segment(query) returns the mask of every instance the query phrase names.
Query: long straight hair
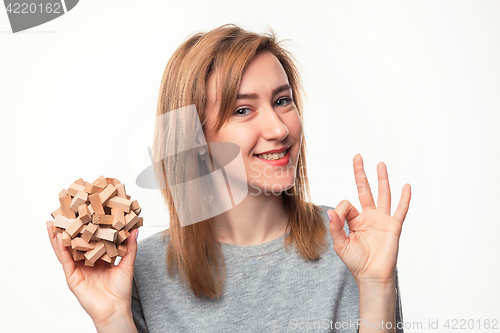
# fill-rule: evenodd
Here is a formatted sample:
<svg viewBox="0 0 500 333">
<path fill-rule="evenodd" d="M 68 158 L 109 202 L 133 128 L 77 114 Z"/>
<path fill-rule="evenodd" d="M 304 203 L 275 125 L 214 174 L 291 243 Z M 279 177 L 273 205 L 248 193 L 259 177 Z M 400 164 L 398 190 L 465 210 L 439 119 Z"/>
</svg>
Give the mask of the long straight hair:
<svg viewBox="0 0 500 333">
<path fill-rule="evenodd" d="M 191 36 L 174 52 L 165 69 L 161 83 L 157 108 L 157 117 L 176 109 L 195 104 L 199 118 L 204 124 L 207 98 L 206 83 L 210 74 L 217 70 L 220 74 L 222 84 L 218 93 L 220 97 L 220 108 L 214 130 L 217 133 L 232 115 L 232 108 L 236 101 L 242 75 L 248 64 L 262 51 L 269 51 L 277 58 L 285 70 L 290 84 L 295 105 L 302 121 L 302 91 L 299 73 L 292 56 L 276 39 L 275 31 L 261 34 L 247 31 L 235 25 L 227 24 L 205 33 L 198 33 Z M 181 227 L 172 196 L 167 185 L 163 184 L 161 192 L 169 210 L 170 226 L 165 232 L 164 237 L 169 237 L 167 249 L 167 259 L 168 273 L 172 276 L 179 274 L 195 296 L 215 298 L 221 297 L 225 276 L 224 260 L 220 244 L 216 241 L 212 218 Z M 327 230 L 320 213 L 320 207 L 310 202 L 310 194 L 306 168 L 306 143 L 303 135 L 299 152 L 294 186 L 281 194 L 288 214 L 287 235 L 284 242 L 287 250 L 293 243 L 297 252 L 306 260 L 316 260 L 320 258 L 322 250 L 327 250 L 325 237 Z M 156 131 L 153 146 L 153 154 L 172 143 Z M 167 169 L 164 164 L 156 163 L 155 168 L 158 182 L 165 182 Z M 159 129 L 165 132 L 177 130 L 173 127 Z M 171 133 L 168 137 L 174 137 L 176 133 Z"/>
</svg>

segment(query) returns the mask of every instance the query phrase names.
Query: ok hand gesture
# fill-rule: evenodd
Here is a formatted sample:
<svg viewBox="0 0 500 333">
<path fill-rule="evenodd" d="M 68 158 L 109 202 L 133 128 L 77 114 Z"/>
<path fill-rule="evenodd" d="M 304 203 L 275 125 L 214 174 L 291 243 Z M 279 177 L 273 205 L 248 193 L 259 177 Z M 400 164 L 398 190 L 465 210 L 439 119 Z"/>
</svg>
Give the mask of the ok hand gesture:
<svg viewBox="0 0 500 333">
<path fill-rule="evenodd" d="M 347 200 L 342 200 L 334 210 L 327 210 L 330 217 L 330 231 L 333 241 L 335 251 L 350 271 L 358 285 L 383 286 L 394 283 L 399 241 L 403 222 L 407 213 L 411 196 L 411 184 L 404 184 L 399 204 L 393 216 L 391 216 L 391 195 L 386 166 L 382 161 L 377 165 L 378 181 L 379 183 L 377 205 L 375 204 L 365 172 L 361 155 L 357 154 L 353 160 L 353 164 L 358 193 L 362 209 L 361 213 Z M 345 219 L 349 226 L 350 232 L 348 238 L 343 228 Z"/>
</svg>

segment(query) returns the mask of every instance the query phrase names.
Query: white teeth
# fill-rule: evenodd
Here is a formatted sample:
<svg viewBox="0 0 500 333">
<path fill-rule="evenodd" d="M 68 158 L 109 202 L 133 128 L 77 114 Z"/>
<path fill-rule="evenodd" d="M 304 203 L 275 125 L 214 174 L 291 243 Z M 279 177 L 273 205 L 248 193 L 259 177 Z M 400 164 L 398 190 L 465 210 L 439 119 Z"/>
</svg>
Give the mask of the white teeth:
<svg viewBox="0 0 500 333">
<path fill-rule="evenodd" d="M 264 154 L 256 155 L 260 158 L 268 160 L 277 160 L 283 158 L 286 154 L 288 150 L 288 149 L 280 153 Z"/>
</svg>

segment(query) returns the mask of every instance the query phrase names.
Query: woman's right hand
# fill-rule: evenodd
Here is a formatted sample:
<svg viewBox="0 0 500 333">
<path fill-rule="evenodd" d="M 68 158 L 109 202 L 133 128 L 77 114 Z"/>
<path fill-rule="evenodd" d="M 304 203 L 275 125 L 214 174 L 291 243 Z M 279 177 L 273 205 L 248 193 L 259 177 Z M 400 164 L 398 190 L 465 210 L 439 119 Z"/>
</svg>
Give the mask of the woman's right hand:
<svg viewBox="0 0 500 333">
<path fill-rule="evenodd" d="M 84 309 L 91 317 L 98 331 L 103 331 L 99 327 L 111 328 L 111 321 L 127 325 L 131 332 L 136 331 L 133 322 L 131 309 L 132 287 L 134 264 L 137 251 L 137 239 L 138 229 L 133 230 L 127 240 L 128 251 L 117 266 L 98 260 L 93 267 L 85 266 L 83 260 L 75 262 L 68 248 L 63 245 L 61 232 L 54 235 L 52 231 L 53 221 L 47 221 L 47 229 L 52 247 L 63 269 L 68 286 Z M 116 327 L 109 331 L 115 331 Z"/>
</svg>

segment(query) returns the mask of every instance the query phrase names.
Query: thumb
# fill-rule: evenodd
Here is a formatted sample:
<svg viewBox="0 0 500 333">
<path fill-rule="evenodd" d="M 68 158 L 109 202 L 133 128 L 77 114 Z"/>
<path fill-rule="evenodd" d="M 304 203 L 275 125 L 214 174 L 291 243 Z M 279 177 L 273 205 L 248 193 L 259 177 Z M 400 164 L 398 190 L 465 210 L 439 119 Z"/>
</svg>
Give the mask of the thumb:
<svg viewBox="0 0 500 333">
<path fill-rule="evenodd" d="M 327 210 L 327 215 L 328 213 L 330 223 L 329 224 L 330 233 L 334 244 L 334 248 L 337 249 L 343 248 L 347 240 L 346 234 L 344 230 L 344 221 L 342 221 L 336 211 L 332 210 Z"/>
<path fill-rule="evenodd" d="M 135 259 L 136 259 L 137 249 L 137 238 L 139 231 L 139 229 L 134 229 L 130 234 L 126 241 L 127 243 L 127 253 L 123 256 L 118 265 L 124 269 L 129 270 L 133 272 Z"/>
</svg>

